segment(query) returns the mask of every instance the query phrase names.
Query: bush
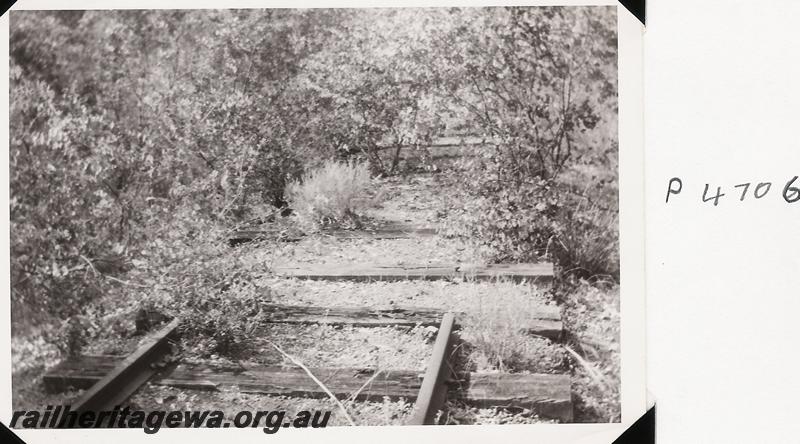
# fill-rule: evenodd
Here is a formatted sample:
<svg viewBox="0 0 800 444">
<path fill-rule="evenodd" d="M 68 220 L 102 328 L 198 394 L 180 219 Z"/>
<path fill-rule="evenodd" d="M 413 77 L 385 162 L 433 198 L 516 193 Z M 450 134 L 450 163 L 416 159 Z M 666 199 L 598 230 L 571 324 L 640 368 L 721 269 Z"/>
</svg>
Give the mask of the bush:
<svg viewBox="0 0 800 444">
<path fill-rule="evenodd" d="M 456 233 L 477 239 L 490 260 L 519 262 L 553 260 L 571 274 L 587 277 L 599 274 L 617 276 L 616 252 L 616 198 L 610 193 L 616 189 L 616 61 L 615 14 L 611 8 L 600 14 L 582 8 L 498 8 L 490 15 L 477 17 L 456 28 L 450 41 L 438 47 L 449 66 L 449 87 L 441 92 L 468 110 L 468 122 L 492 143 L 463 164 L 467 172 L 459 178 L 463 196 L 479 196 L 469 209 L 456 202 Z M 581 189 L 588 184 L 605 194 L 587 199 Z"/>
<path fill-rule="evenodd" d="M 248 339 L 264 322 L 269 313 L 264 311 L 265 305 L 272 302 L 273 294 L 270 289 L 257 281 L 269 271 L 271 263 L 263 241 L 251 243 L 235 249 L 228 248 L 219 238 L 226 231 L 208 226 L 196 227 L 184 213 L 181 222 L 171 227 L 164 227 L 164 233 L 154 242 L 147 258 L 147 266 L 133 272 L 142 277 L 128 276 L 149 287 L 135 298 L 140 306 L 181 320 L 181 337 L 184 348 L 202 356 L 214 355 L 235 357 L 250 350 L 251 343 Z M 198 235 L 186 246 L 187 229 L 198 229 Z"/>
<path fill-rule="evenodd" d="M 368 195 L 371 179 L 368 166 L 363 163 L 349 162 L 326 161 L 323 165 L 304 174 L 301 180 L 290 183 L 287 189 L 287 193 L 290 204 L 301 224 L 309 228 L 338 227 L 358 227 L 360 214 L 363 209 L 371 205 Z"/>
<path fill-rule="evenodd" d="M 267 315 L 261 307 L 271 302 L 272 294 L 268 289 L 260 289 L 244 283 L 225 291 L 215 290 L 186 295 L 177 299 L 176 304 L 182 307 L 183 332 L 187 340 L 194 344 L 193 350 L 201 356 L 218 355 L 234 357 L 241 353 L 250 351 L 250 339 L 257 330 L 265 325 Z"/>
<path fill-rule="evenodd" d="M 461 187 L 466 195 L 478 195 L 478 199 L 454 209 L 445 229 L 448 234 L 475 240 L 486 260 L 497 262 L 534 262 L 546 260 L 557 263 L 565 277 L 619 279 L 618 221 L 616 188 L 613 184 L 599 187 L 605 194 L 584 195 L 563 183 L 543 180 L 515 181 L 498 172 L 501 167 L 490 162 L 473 162 L 465 167 L 475 174 L 465 174 Z"/>
</svg>

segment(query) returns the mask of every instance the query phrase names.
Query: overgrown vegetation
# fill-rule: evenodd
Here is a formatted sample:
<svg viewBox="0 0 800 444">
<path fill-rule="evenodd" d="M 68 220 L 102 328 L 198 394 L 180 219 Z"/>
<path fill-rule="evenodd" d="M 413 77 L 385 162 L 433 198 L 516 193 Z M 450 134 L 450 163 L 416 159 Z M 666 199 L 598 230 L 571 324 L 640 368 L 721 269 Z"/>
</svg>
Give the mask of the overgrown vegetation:
<svg viewBox="0 0 800 444">
<path fill-rule="evenodd" d="M 423 61 L 414 59 L 405 40 L 418 31 L 400 26 L 396 16 L 421 14 L 420 10 L 357 11 L 340 9 L 312 10 L 257 10 L 13 12 L 11 20 L 11 139 L 10 143 L 13 317 L 18 319 L 64 318 L 100 294 L 83 273 L 87 258 L 94 263 L 113 256 L 123 262 L 141 255 L 143 245 L 155 238 L 153 227 L 174 224 L 177 213 L 198 222 L 195 233 L 209 223 L 221 225 L 254 217 L 253 210 L 265 203 L 279 208 L 286 205 L 285 186 L 321 160 L 354 155 L 367 156 L 374 171 L 389 173 L 394 168 L 378 158 L 379 144 L 425 139 L 424 115 L 436 116 L 416 81 L 409 77 Z M 382 44 L 374 40 L 375 25 L 392 27 Z"/>
<path fill-rule="evenodd" d="M 369 193 L 371 182 L 370 172 L 366 164 L 352 161 L 348 162 L 327 161 L 321 166 L 306 172 L 299 181 L 291 182 L 287 188 L 288 201 L 301 225 L 312 228 L 335 227 L 359 227 L 361 210 L 370 205 Z"/>
<path fill-rule="evenodd" d="M 307 168 L 327 159 L 357 155 L 367 159 L 373 172 L 389 175 L 396 170 L 400 146 L 423 146 L 439 134 L 469 130 L 494 141 L 464 163 L 470 173 L 459 175 L 467 199 L 452 206 L 459 233 L 478 239 L 493 259 L 519 261 L 554 258 L 565 270 L 583 277 L 600 274 L 616 276 L 616 50 L 613 9 L 553 8 L 333 10 L 124 11 L 14 12 L 11 23 L 11 205 L 13 306 L 17 319 L 50 314 L 63 319 L 101 292 L 86 281 L 87 263 L 104 264 L 119 274 L 154 236 L 152 227 L 173 223 L 175 215 L 191 212 L 194 220 L 222 224 L 249 218 L 261 203 L 284 208 L 288 184 L 298 180 L 309 184 L 292 188 L 308 219 L 318 224 L 346 222 L 351 190 L 332 191 L 314 187 L 332 167 L 301 178 Z M 85 66 L 105 66 L 103 70 L 86 70 Z"/>
<path fill-rule="evenodd" d="M 529 372 L 540 373 L 556 373 L 566 371 L 567 363 L 565 354 L 559 345 L 545 338 L 532 336 L 522 327 L 528 325 L 540 309 L 542 302 L 536 300 L 535 296 L 541 299 L 542 295 L 521 294 L 513 295 L 513 282 L 497 282 L 498 287 L 507 291 L 503 293 L 489 297 L 479 294 L 470 294 L 468 299 L 472 303 L 458 337 L 464 342 L 458 349 L 466 364 L 473 371 Z"/>
<path fill-rule="evenodd" d="M 571 356 L 576 392 L 576 417 L 579 421 L 592 422 L 597 418 L 610 422 L 619 421 L 621 417 L 620 408 L 620 292 L 619 285 L 608 281 L 590 282 L 583 280 L 562 290 L 561 301 L 564 307 L 565 330 L 569 332 L 568 344 L 586 362 L 582 363 L 576 357 Z"/>
<path fill-rule="evenodd" d="M 463 175 L 460 184 L 469 196 L 480 196 L 470 207 L 457 213 L 455 232 L 480 239 L 488 256 L 496 260 L 533 261 L 545 258 L 556 260 L 564 270 L 579 277 L 601 274 L 617 276 L 618 266 L 613 255 L 617 248 L 616 209 L 616 40 L 612 15 L 597 14 L 581 8 L 499 8 L 488 14 L 478 14 L 457 29 L 461 38 L 443 42 L 441 56 L 448 61 L 446 72 L 452 84 L 447 91 L 452 100 L 467 109 L 467 120 L 493 142 L 476 156 L 467 158 L 464 166 L 475 174 Z M 575 245 L 583 239 L 593 239 L 592 243 Z"/>
</svg>

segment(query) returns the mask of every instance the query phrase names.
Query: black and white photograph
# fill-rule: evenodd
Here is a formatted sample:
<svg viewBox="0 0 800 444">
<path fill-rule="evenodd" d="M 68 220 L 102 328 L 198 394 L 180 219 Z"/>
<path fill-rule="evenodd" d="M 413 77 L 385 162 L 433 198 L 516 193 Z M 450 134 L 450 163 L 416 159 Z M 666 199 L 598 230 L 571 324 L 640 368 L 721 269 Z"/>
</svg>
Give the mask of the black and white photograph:
<svg viewBox="0 0 800 444">
<path fill-rule="evenodd" d="M 620 291 L 633 273 L 620 273 L 620 130 L 619 15 L 630 13 L 613 5 L 547 6 L 224 9 L 12 10 L 8 18 L 11 397 L 17 428 L 144 428 L 149 435 L 163 428 L 250 428 L 283 435 L 283 429 L 359 426 L 621 423 L 623 415 Z M 101 412 L 84 423 L 83 412 Z"/>
<path fill-rule="evenodd" d="M 0 7 L 0 182 L 0 289 L 0 443 L 135 444 L 217 443 L 476 444 L 735 444 L 796 442 L 800 432 L 796 317 L 800 309 L 800 153 L 798 137 L 800 2 L 740 0 L 225 0 L 9 0 Z"/>
</svg>

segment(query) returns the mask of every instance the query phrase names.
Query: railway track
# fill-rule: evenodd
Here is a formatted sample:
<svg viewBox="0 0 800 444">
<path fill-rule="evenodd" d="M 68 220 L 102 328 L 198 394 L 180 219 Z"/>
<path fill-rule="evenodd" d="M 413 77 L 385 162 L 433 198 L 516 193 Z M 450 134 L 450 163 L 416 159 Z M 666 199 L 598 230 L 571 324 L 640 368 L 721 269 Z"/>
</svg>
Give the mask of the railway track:
<svg viewBox="0 0 800 444">
<path fill-rule="evenodd" d="M 252 364 L 247 367 L 195 362 L 170 362 L 170 344 L 179 328 L 180 321 L 175 319 L 145 339 L 139 348 L 129 355 L 85 355 L 71 357 L 44 374 L 45 387 L 50 393 L 74 388 L 86 390 L 77 405 L 79 410 L 110 410 L 124 402 L 146 384 L 177 388 L 190 391 L 221 391 L 234 386 L 239 392 L 273 396 L 327 398 L 330 391 L 339 400 L 378 401 L 387 398 L 415 403 L 406 425 L 424 425 L 437 423 L 449 400 L 482 408 L 524 409 L 543 417 L 565 422 L 574 420 L 570 376 L 566 374 L 472 372 L 463 368 L 457 348 L 472 346 L 460 335 L 463 325 L 471 323 L 468 311 L 414 306 L 356 307 L 266 304 L 262 307 L 266 324 L 349 326 L 361 328 L 436 328 L 436 335 L 424 369 L 387 369 L 320 367 L 307 369 L 320 381 L 324 381 L 325 390 L 301 367 Z M 489 264 L 467 265 L 459 263 L 430 264 L 407 261 L 400 265 L 387 266 L 370 263 L 278 265 L 272 268 L 273 277 L 288 280 L 374 282 L 424 281 L 445 280 L 457 285 L 461 282 L 502 280 L 546 285 L 554 280 L 553 264 Z M 325 232 L 321 234 L 344 242 L 355 239 L 386 243 L 387 251 L 391 251 L 391 241 L 412 239 L 424 242 L 438 234 L 436 228 L 406 222 L 389 222 L 374 230 Z M 560 310 L 554 307 L 542 307 L 515 326 L 522 332 L 557 342 L 564 338 Z M 232 246 L 262 238 L 302 242 L 306 236 L 280 236 L 267 227 L 235 231 L 227 241 Z"/>
<path fill-rule="evenodd" d="M 424 374 L 414 370 L 385 370 L 376 375 L 373 369 L 314 368 L 310 369 L 338 399 L 346 399 L 357 392 L 359 400 L 381 399 L 385 397 L 415 401 L 409 425 L 433 424 L 448 398 L 481 407 L 527 408 L 544 417 L 569 422 L 573 416 L 569 375 L 472 373 L 457 370 L 453 345 L 458 343 L 459 319 L 464 314 L 419 307 L 380 309 L 365 309 L 274 305 L 270 310 L 274 315 L 268 323 L 348 325 L 366 327 L 381 327 L 438 326 L 436 337 Z M 245 370 L 223 366 L 164 362 L 170 353 L 169 343 L 174 339 L 180 323 L 177 318 L 144 339 L 137 350 L 127 356 L 105 355 L 86 355 L 69 358 L 46 373 L 43 378 L 47 391 L 57 392 L 72 388 L 87 390 L 72 409 L 102 411 L 121 405 L 135 392 L 146 383 L 190 390 L 218 390 L 235 385 L 241 392 L 283 396 L 324 398 L 326 394 L 302 369 L 273 366 L 255 366 Z M 556 340 L 561 337 L 562 324 L 557 310 L 543 310 L 529 324 L 519 326 L 522 331 Z M 365 384 L 370 384 L 370 390 L 360 393 Z"/>
</svg>

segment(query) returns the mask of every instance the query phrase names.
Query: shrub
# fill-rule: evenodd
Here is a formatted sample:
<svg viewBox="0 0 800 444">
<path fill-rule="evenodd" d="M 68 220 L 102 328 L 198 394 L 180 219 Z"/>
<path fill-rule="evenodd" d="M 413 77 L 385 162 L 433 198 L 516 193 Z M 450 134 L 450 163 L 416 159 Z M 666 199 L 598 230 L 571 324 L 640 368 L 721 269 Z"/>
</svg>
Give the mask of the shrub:
<svg viewBox="0 0 800 444">
<path fill-rule="evenodd" d="M 503 176 L 496 165 L 484 162 L 477 162 L 466 167 L 476 174 L 466 174 L 461 187 L 466 195 L 478 195 L 478 199 L 454 209 L 445 229 L 445 233 L 471 239 L 477 242 L 481 253 L 487 260 L 503 262 L 532 262 L 548 260 L 559 265 L 564 275 L 580 278 L 619 278 L 618 224 L 616 186 L 608 185 L 602 188 L 605 194 L 583 195 L 562 182 L 540 180 L 516 181 Z"/>
<path fill-rule="evenodd" d="M 592 184 L 604 190 L 616 181 L 616 61 L 615 16 L 611 8 L 600 14 L 581 8 L 499 8 L 491 15 L 465 21 L 463 26 L 455 28 L 451 40 L 438 47 L 450 67 L 447 74 L 451 84 L 441 92 L 467 109 L 467 121 L 493 144 L 482 148 L 476 157 L 465 161 L 466 173 L 460 178 L 464 196 L 479 196 L 475 204 L 461 213 L 456 230 L 479 241 L 490 259 L 506 261 L 534 261 L 546 258 L 558 262 L 564 270 L 584 276 L 599 274 L 616 275 L 613 253 L 616 247 L 615 219 L 595 211 L 595 205 L 604 205 L 615 211 L 617 202 L 603 199 L 586 204 L 576 185 Z"/>
<path fill-rule="evenodd" d="M 323 165 L 304 174 L 300 181 L 291 182 L 287 188 L 287 193 L 290 204 L 301 224 L 309 228 L 336 227 L 348 227 L 359 226 L 359 213 L 371 204 L 368 195 L 371 179 L 368 166 L 363 163 L 349 162 L 326 161 Z"/>
<path fill-rule="evenodd" d="M 272 295 L 268 289 L 260 289 L 245 283 L 236 286 L 227 291 L 216 289 L 185 295 L 177 299 L 176 304 L 182 308 L 183 332 L 187 340 L 194 345 L 192 349 L 201 356 L 208 356 L 214 354 L 232 357 L 250 351 L 250 339 L 257 330 L 265 324 L 267 315 L 262 307 L 271 301 Z"/>
<path fill-rule="evenodd" d="M 234 357 L 249 350 L 251 343 L 248 339 L 263 323 L 268 314 L 263 311 L 264 306 L 272 301 L 273 293 L 257 280 L 267 273 L 271 265 L 267 251 L 262 250 L 265 241 L 256 242 L 234 249 L 228 248 L 224 242 L 220 242 L 220 237 L 225 231 L 210 224 L 204 225 L 193 223 L 185 216 L 172 227 L 164 227 L 164 231 L 152 245 L 148 259 L 148 269 L 141 270 L 142 281 L 153 286 L 137 298 L 142 306 L 167 315 L 181 317 L 181 337 L 186 350 L 192 350 L 200 356 L 218 355 Z M 188 229 L 197 229 L 198 233 L 188 246 L 185 240 Z M 161 274 L 154 273 L 153 269 L 161 269 Z"/>
</svg>

